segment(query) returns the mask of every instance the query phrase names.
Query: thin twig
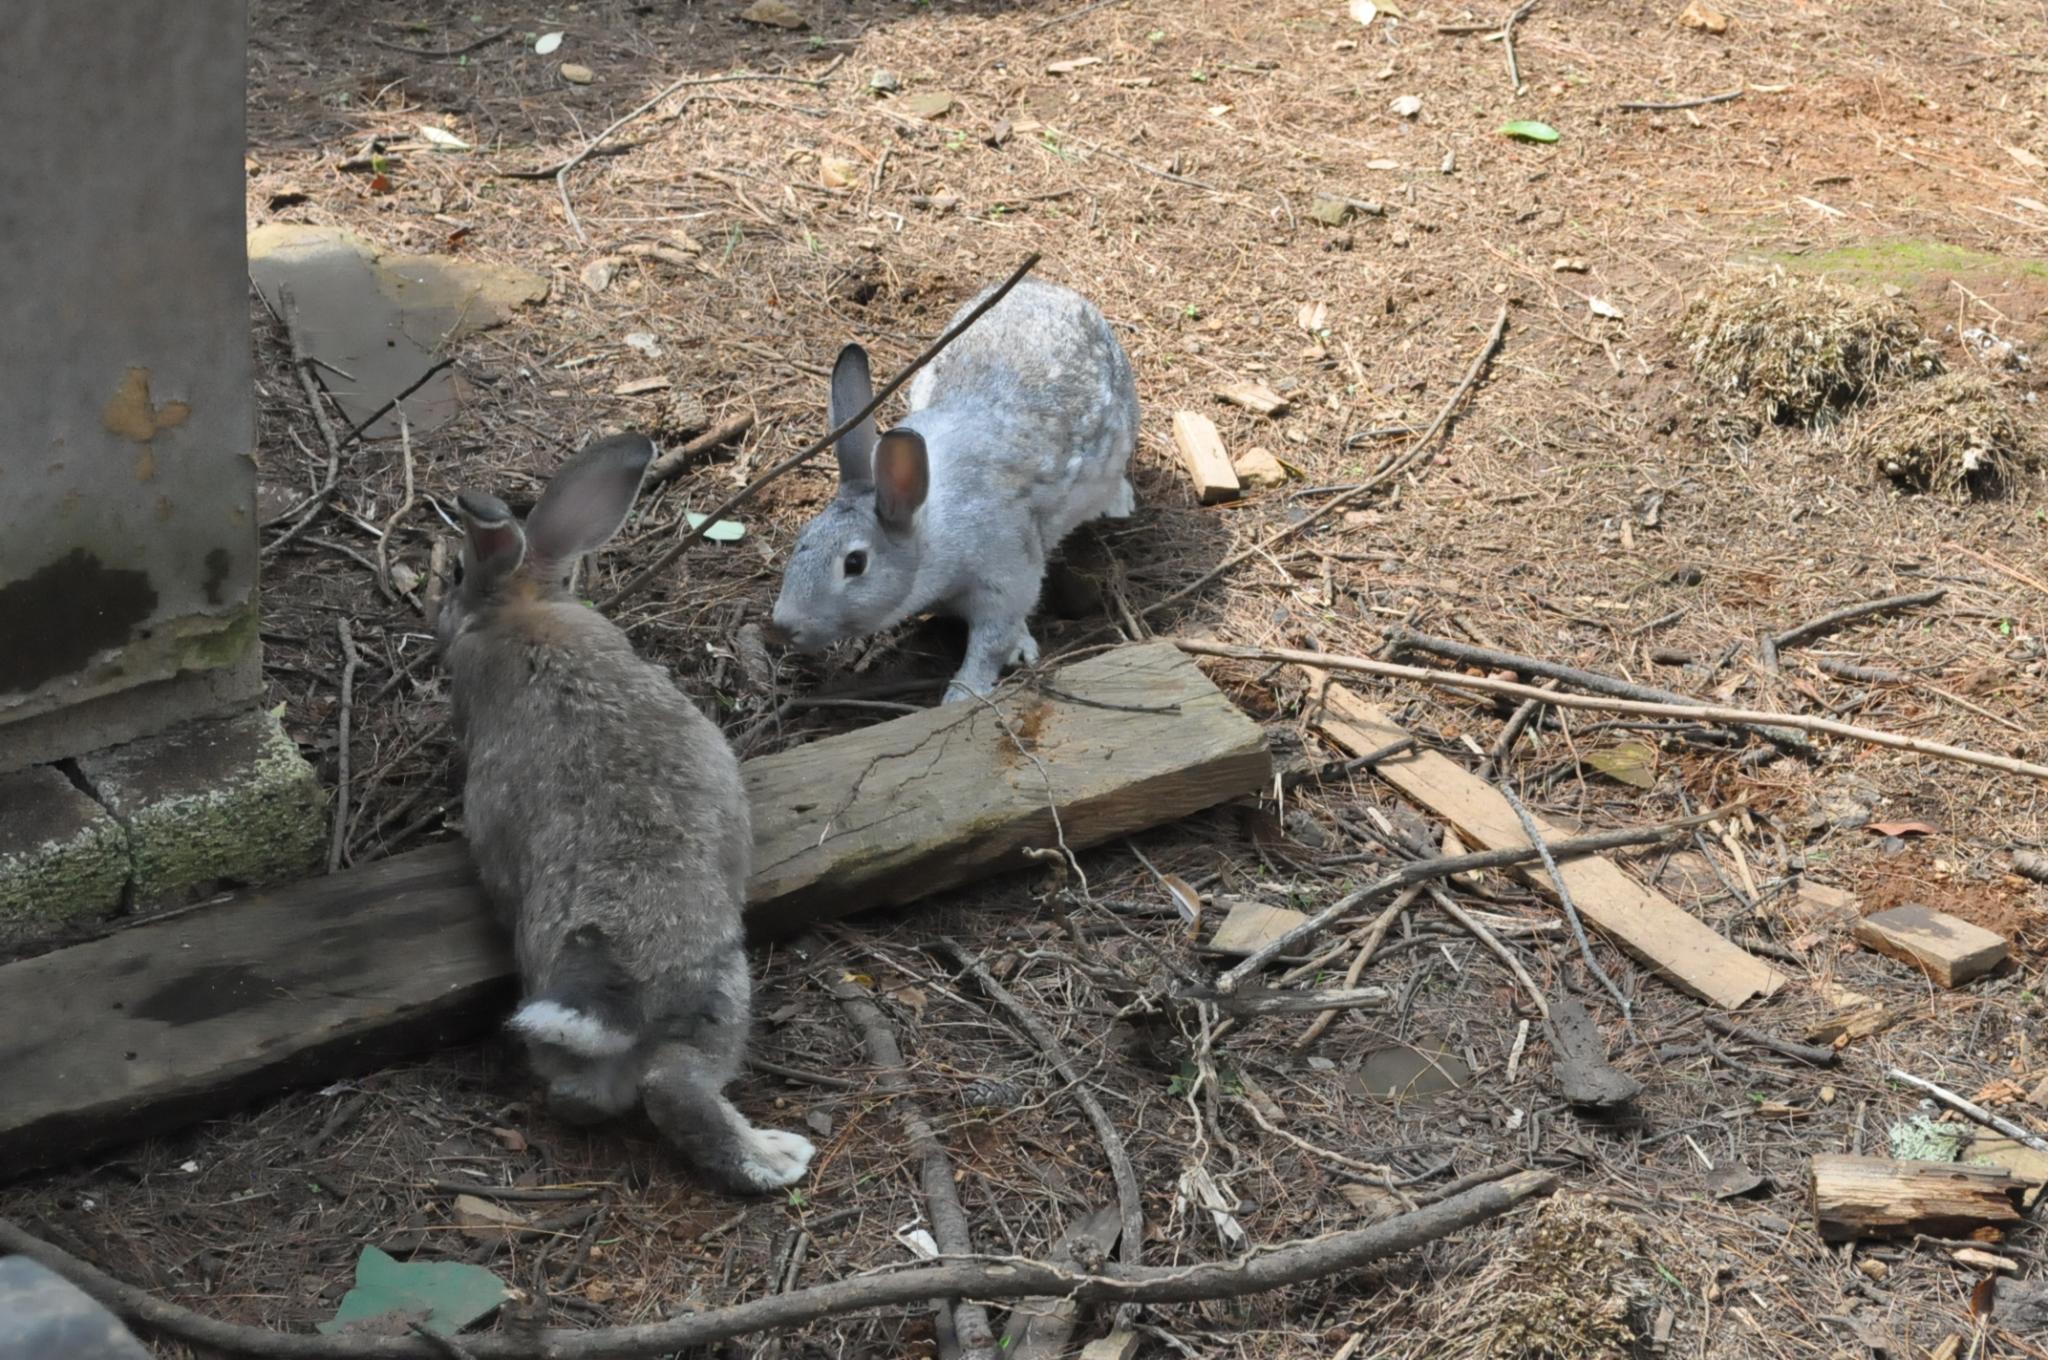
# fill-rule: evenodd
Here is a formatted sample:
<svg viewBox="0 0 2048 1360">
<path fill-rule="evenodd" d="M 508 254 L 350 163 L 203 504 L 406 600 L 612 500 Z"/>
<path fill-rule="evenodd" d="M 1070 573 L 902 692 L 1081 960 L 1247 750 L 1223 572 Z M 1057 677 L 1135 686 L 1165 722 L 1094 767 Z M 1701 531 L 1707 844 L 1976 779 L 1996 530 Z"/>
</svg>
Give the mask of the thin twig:
<svg viewBox="0 0 2048 1360">
<path fill-rule="evenodd" d="M 1392 993 L 1384 987 L 1349 987 L 1317 991 L 1296 991 L 1277 989 L 1225 992 L 1201 988 L 1180 988 L 1173 993 L 1176 999 L 1211 1007 L 1234 1018 L 1298 1014 L 1321 1011 L 1332 1012 L 1386 1004 L 1392 997 Z"/>
<path fill-rule="evenodd" d="M 1617 110 L 1627 112 L 1672 112 L 1729 102 L 1741 98 L 1744 93 L 1744 89 L 1738 88 L 1733 90 L 1707 96 L 1668 102 L 1651 102 L 1633 101 L 1616 105 Z"/>
<path fill-rule="evenodd" d="M 642 484 L 643 491 L 672 479 L 697 455 L 741 437 L 750 429 L 754 421 L 753 412 L 744 412 L 707 431 L 700 434 L 680 446 L 661 455 L 649 467 Z"/>
<path fill-rule="evenodd" d="M 1553 692 L 1510 681 L 1342 655 L 1294 649 L 1242 647 L 1188 639 L 1175 639 L 1176 646 L 1193 654 L 1260 662 L 1290 662 L 1312 668 L 1344 671 L 1525 699 L 1536 698 L 1552 706 L 1761 728 L 1780 727 L 1830 735 L 2048 782 L 2047 766 L 1810 716 L 1685 703 L 1657 703 Z"/>
<path fill-rule="evenodd" d="M 1232 1103 L 1249 1113 L 1255 1123 L 1264 1131 L 1280 1138 L 1319 1160 L 1377 1179 L 1391 1176 L 1391 1168 L 1382 1164 L 1365 1163 L 1317 1145 L 1273 1124 L 1255 1102 L 1240 1096 L 1232 1096 Z"/>
<path fill-rule="evenodd" d="M 1316 934 L 1363 903 L 1391 894 L 1412 885 L 1480 869 L 1503 868 L 1537 859 L 1540 851 L 1531 846 L 1518 846 L 1408 862 L 1382 878 L 1339 899 L 1336 903 L 1269 941 L 1217 979 L 1217 990 L 1231 992 L 1280 954 Z M 1547 847 L 1555 858 L 1562 859 L 1659 841 L 1678 832 L 1730 814 L 1740 804 L 1732 804 L 1713 811 L 1652 826 L 1602 832 Z"/>
<path fill-rule="evenodd" d="M 1234 1261 L 1128 1269 L 1118 1265 L 1090 1275 L 1018 1258 L 968 1259 L 863 1275 L 649 1324 L 592 1330 L 544 1329 L 535 1338 L 483 1333 L 466 1342 L 477 1360 L 526 1360 L 543 1353 L 555 1360 L 639 1360 L 765 1331 L 787 1329 L 856 1311 L 898 1308 L 938 1295 L 969 1295 L 988 1300 L 1064 1295 L 1080 1303 L 1165 1303 L 1241 1297 L 1346 1273 L 1495 1218 L 1555 1189 L 1556 1177 L 1548 1171 L 1522 1171 L 1473 1187 L 1436 1204 L 1367 1227 L 1289 1243 Z M 437 1353 L 416 1338 L 288 1333 L 227 1323 L 154 1298 L 0 1219 L 0 1250 L 25 1255 L 65 1277 L 138 1328 L 205 1350 L 277 1360 L 438 1360 Z"/>
<path fill-rule="evenodd" d="M 1927 591 L 1886 597 L 1844 607 L 1766 639 L 1764 649 L 1766 663 L 1775 669 L 1777 655 L 1783 651 L 1820 637 L 1849 622 L 1935 603 L 1945 597 L 1947 589 L 1938 587 Z"/>
<path fill-rule="evenodd" d="M 443 357 L 432 364 L 412 383 L 392 397 L 369 416 L 354 426 L 341 437 L 340 444 L 345 448 L 362 436 L 365 431 L 438 374 L 456 363 L 458 359 L 452 355 Z"/>
<path fill-rule="evenodd" d="M 1344 981 L 1345 988 L 1356 988 L 1364 970 L 1399 916 L 1413 903 L 1422 890 L 1421 885 L 1414 885 L 1399 894 L 1369 927 L 1347 970 Z M 1313 1045 L 1336 1019 L 1339 1013 L 1337 1009 L 1325 1009 L 1318 1014 L 1304 1032 L 1293 1041 L 1291 1046 L 1298 1051 Z"/>
<path fill-rule="evenodd" d="M 1595 957 L 1577 907 L 1561 870 L 1535 820 L 1514 790 L 1511 782 L 1503 781 L 1496 786 L 1514 811 L 1529 842 L 1535 847 L 1552 882 L 1587 967 L 1615 1000 L 1621 1011 L 1625 1026 L 1632 1027 L 1632 1005 Z"/>
<path fill-rule="evenodd" d="M 401 410 L 398 415 L 402 455 L 403 483 L 403 499 L 381 527 L 376 547 L 377 574 L 380 587 L 387 599 L 394 600 L 398 597 L 392 581 L 389 557 L 389 545 L 395 528 L 411 511 L 416 501 L 413 451 L 409 435 L 409 424 Z"/>
<path fill-rule="evenodd" d="M 912 376 L 925 366 L 1014 288 L 1041 259 L 1034 251 L 993 291 L 878 390 L 863 408 L 806 448 L 766 470 L 711 511 L 648 566 L 601 603 L 600 608 L 609 611 L 644 588 L 669 567 L 691 543 L 774 480 L 807 461 L 866 420 Z"/>
<path fill-rule="evenodd" d="M 1535 1010 L 1548 1022 L 1550 1008 L 1547 1000 L 1519 957 L 1484 925 L 1468 912 L 1438 882 L 1427 885 L 1431 896 L 1437 907 L 1476 938 L 1506 966 L 1529 995 Z"/>
<path fill-rule="evenodd" d="M 2037 1152 L 2048 1153 L 2048 1140 L 2044 1140 L 2023 1127 L 1988 1110 L 1943 1087 L 1896 1068 L 1887 1071 L 1888 1078 L 1918 1090 L 1974 1121 L 1999 1133 Z"/>
<path fill-rule="evenodd" d="M 1513 34 L 1515 25 L 1537 4 L 1539 0 L 1525 0 L 1525 2 L 1508 16 L 1500 29 L 1513 91 L 1519 92 L 1523 86 Z"/>
<path fill-rule="evenodd" d="M 1839 1054 L 1834 1048 L 1793 1042 L 1737 1023 L 1722 1016 L 1710 1013 L 1702 1017 L 1707 1027 L 1727 1037 L 1775 1052 L 1815 1066 L 1833 1066 Z"/>
<path fill-rule="evenodd" d="M 2017 582 L 2028 586 L 2048 596 L 2048 583 L 2044 583 L 2041 579 L 1990 556 L 1954 542 L 1949 542 L 1944 545 Z"/>
<path fill-rule="evenodd" d="M 344 852 L 350 794 L 351 764 L 351 732 L 354 682 L 360 658 L 348 621 L 345 617 L 337 620 L 337 630 L 345 661 L 340 680 L 340 691 L 337 740 L 337 782 L 327 867 L 329 874 L 340 870 Z"/>
<path fill-rule="evenodd" d="M 892 1025 L 865 988 L 849 978 L 827 974 L 826 987 L 859 1033 L 868 1061 L 876 1070 L 876 1083 L 898 1107 L 911 1148 L 921 1161 L 920 1175 L 931 1232 L 943 1256 L 955 1257 L 974 1255 L 969 1224 L 955 1185 L 951 1162 L 930 1122 L 911 1095 L 904 1059 Z M 957 1332 L 969 1360 L 994 1360 L 996 1339 L 984 1305 L 964 1295 L 939 1295 L 952 1300 L 951 1313 Z M 825 952 L 821 942 L 801 951 L 814 957 Z"/>
<path fill-rule="evenodd" d="M 1142 1198 L 1135 1171 L 1121 1134 L 1051 1029 L 1000 983 L 981 961 L 969 955 L 957 942 L 942 937 L 938 945 L 975 982 L 976 986 L 1026 1034 L 1057 1072 L 1095 1130 L 1110 1166 L 1117 1194 L 1120 1220 L 1119 1259 L 1126 1267 L 1141 1267 L 1144 1238 Z"/>
<path fill-rule="evenodd" d="M 1031 27 L 1030 32 L 1039 32 L 1049 28 L 1065 25 L 1088 14 L 1122 3 L 1127 0 L 1095 0 L 1080 9 L 1043 20 Z"/>
<path fill-rule="evenodd" d="M 648 100 L 614 121 L 597 134 L 578 152 L 560 165 L 553 174 L 568 221 L 580 242 L 587 244 L 589 239 L 576 215 L 568 189 L 568 176 L 618 130 L 642 116 L 679 90 L 686 88 L 749 81 L 775 82 L 820 87 L 825 83 L 822 79 L 769 74 L 742 73 L 710 77 L 686 77 L 677 79 Z"/>
<path fill-rule="evenodd" d="M 513 32 L 513 28 L 506 28 L 486 35 L 463 46 L 438 50 L 419 48 L 392 42 L 369 34 L 369 40 L 375 45 L 384 49 L 430 59 L 452 59 L 461 57 L 502 40 Z"/>
<path fill-rule="evenodd" d="M 328 461 L 321 486 L 307 499 L 303 516 L 261 550 L 260 557 L 269 558 L 303 532 L 325 508 L 327 500 L 338 484 L 342 448 L 322 401 L 321 389 L 313 377 L 297 326 L 295 300 L 289 287 L 279 285 L 279 314 L 286 333 L 292 367 L 307 398 L 317 428 L 328 453 Z"/>
<path fill-rule="evenodd" d="M 1274 546 L 1297 535 L 1380 486 L 1425 463 L 1439 435 L 1446 431 L 1457 409 L 1475 385 L 1504 340 L 1509 312 L 1503 305 L 1486 340 L 1460 382 L 1428 428 L 1392 464 L 1259 543 L 1230 556 L 1192 582 L 1137 611 L 1141 619 L 1181 601 L 1248 559 L 1265 554 Z"/>
</svg>

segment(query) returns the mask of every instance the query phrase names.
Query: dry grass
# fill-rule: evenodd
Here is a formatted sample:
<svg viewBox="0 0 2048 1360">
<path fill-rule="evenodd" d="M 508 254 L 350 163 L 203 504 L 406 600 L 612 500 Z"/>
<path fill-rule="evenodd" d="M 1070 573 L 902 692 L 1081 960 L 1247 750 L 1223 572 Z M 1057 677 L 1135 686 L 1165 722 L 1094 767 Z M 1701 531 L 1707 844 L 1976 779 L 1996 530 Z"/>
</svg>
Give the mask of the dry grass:
<svg viewBox="0 0 2048 1360">
<path fill-rule="evenodd" d="M 1982 371 L 1961 370 L 1903 389 L 1859 416 L 1841 435 L 1847 458 L 1869 465 L 1909 490 L 1935 493 L 1958 499 L 1995 494 L 2038 469 L 2038 440 L 2016 415 L 2007 389 Z"/>
<path fill-rule="evenodd" d="M 1854 292 L 1826 280 L 1773 271 L 1736 279 L 1695 301 L 1682 320 L 1678 334 L 1701 381 L 1752 404 L 1769 422 L 1823 426 L 1889 384 L 1925 378 L 1941 372 L 1944 363 L 1907 307 L 1892 299 Z"/>
</svg>

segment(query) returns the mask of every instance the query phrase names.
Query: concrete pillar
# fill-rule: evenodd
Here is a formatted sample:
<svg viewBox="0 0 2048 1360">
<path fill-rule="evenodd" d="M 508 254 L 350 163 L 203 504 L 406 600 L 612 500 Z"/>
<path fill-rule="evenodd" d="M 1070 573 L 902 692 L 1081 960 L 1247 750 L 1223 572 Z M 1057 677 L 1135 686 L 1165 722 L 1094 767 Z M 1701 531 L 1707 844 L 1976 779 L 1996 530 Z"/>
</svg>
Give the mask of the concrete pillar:
<svg viewBox="0 0 2048 1360">
<path fill-rule="evenodd" d="M 260 691 L 252 393 L 244 214 L 245 0 L 193 0 L 148 6 L 120 0 L 8 0 L 0 70 L 0 265 L 7 273 L 0 295 L 0 772 L 56 759 L 247 705 Z"/>
</svg>

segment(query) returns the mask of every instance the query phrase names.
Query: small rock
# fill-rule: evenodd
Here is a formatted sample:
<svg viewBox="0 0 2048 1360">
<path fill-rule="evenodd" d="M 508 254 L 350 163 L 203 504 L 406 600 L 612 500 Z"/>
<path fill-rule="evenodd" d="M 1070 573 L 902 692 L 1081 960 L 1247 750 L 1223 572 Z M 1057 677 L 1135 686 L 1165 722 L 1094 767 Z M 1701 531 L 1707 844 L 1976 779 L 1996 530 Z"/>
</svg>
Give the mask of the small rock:
<svg viewBox="0 0 2048 1360">
<path fill-rule="evenodd" d="M 1679 16 L 1678 23 L 1683 27 L 1714 34 L 1725 33 L 1730 23 L 1726 16 L 1700 0 L 1690 0 Z"/>
<path fill-rule="evenodd" d="M 1707 1177 L 1708 1187 L 1715 1200 L 1726 1200 L 1750 1194 L 1764 1187 L 1767 1182 L 1764 1177 L 1742 1163 L 1732 1162 L 1716 1167 Z"/>
<path fill-rule="evenodd" d="M 1874 1282 L 1881 1282 L 1889 1275 L 1889 1266 L 1881 1260 L 1867 1257 L 1859 1260 L 1857 1264 L 1860 1272 Z"/>
<path fill-rule="evenodd" d="M 1423 100 L 1418 96 L 1410 94 L 1398 97 L 1390 103 L 1390 111 L 1402 118 L 1413 118 L 1420 114 Z"/>
<path fill-rule="evenodd" d="M 711 423 L 708 409 L 700 392 L 692 389 L 675 391 L 669 405 L 663 433 L 689 435 L 708 429 Z"/>
<path fill-rule="evenodd" d="M 806 1124 L 820 1139 L 829 1139 L 832 1135 L 834 1125 L 830 1115 L 821 1111 L 813 1110 L 806 1114 L 805 1119 Z"/>
<path fill-rule="evenodd" d="M 623 343 L 628 347 L 650 358 L 659 358 L 662 352 L 658 339 L 653 333 L 644 331 L 628 332 L 623 338 Z"/>
<path fill-rule="evenodd" d="M 1845 830 L 1858 829 L 1869 824 L 1883 795 L 1873 784 L 1853 776 L 1847 776 L 1831 783 L 1818 794 L 1808 820 L 1814 830 L 1836 829 Z"/>
<path fill-rule="evenodd" d="M 563 63 L 559 69 L 561 77 L 567 82 L 580 85 L 588 85 L 594 82 L 595 75 L 592 69 L 587 66 L 576 63 Z"/>
<path fill-rule="evenodd" d="M 1319 193 L 1313 200 L 1308 214 L 1313 219 L 1330 227 L 1341 227 L 1349 223 L 1354 215 L 1355 208 L 1349 199 Z"/>
<path fill-rule="evenodd" d="M 1288 472 L 1272 453 L 1264 448 L 1255 447 L 1246 451 L 1233 462 L 1233 468 L 1242 486 L 1266 489 L 1284 485 L 1288 479 Z"/>
<path fill-rule="evenodd" d="M 1998 1287 L 1993 1304 L 1993 1315 L 2001 1327 L 2016 1333 L 2025 1334 L 2048 1329 L 2048 1281 L 2041 1280 L 2003 1281 Z"/>
<path fill-rule="evenodd" d="M 852 160 L 828 155 L 820 158 L 820 179 L 827 188 L 844 189 L 855 183 L 859 177 L 859 166 Z"/>
<path fill-rule="evenodd" d="M 1755 1220 L 1758 1227 L 1763 1230 L 1781 1236 L 1789 1234 L 1794 1227 L 1790 1221 L 1776 1214 L 1763 1214 Z"/>
<path fill-rule="evenodd" d="M 869 88 L 881 93 L 893 93 L 901 89 L 901 80 L 898 74 L 893 71 L 885 69 L 877 69 L 871 73 L 868 82 Z"/>
<path fill-rule="evenodd" d="M 790 30 L 807 28 L 807 20 L 786 0 L 756 0 L 739 16 L 745 21 L 766 26 L 772 26 Z"/>
<path fill-rule="evenodd" d="M 609 287 L 623 261 L 619 256 L 605 256 L 586 264 L 580 272 L 580 279 L 584 286 L 594 292 L 601 292 Z"/>
</svg>

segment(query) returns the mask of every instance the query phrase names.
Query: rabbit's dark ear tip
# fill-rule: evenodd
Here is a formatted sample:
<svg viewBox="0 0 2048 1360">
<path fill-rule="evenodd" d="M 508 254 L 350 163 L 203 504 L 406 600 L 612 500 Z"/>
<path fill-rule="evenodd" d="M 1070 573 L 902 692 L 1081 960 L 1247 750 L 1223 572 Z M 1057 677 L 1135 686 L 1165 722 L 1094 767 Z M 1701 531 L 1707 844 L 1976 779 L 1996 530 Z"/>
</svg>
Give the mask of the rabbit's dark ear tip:
<svg viewBox="0 0 2048 1360">
<path fill-rule="evenodd" d="M 481 492 L 466 490 L 457 493 L 458 508 L 466 519 L 485 526 L 504 524 L 510 521 L 513 517 L 509 507 L 497 497 Z"/>
</svg>

